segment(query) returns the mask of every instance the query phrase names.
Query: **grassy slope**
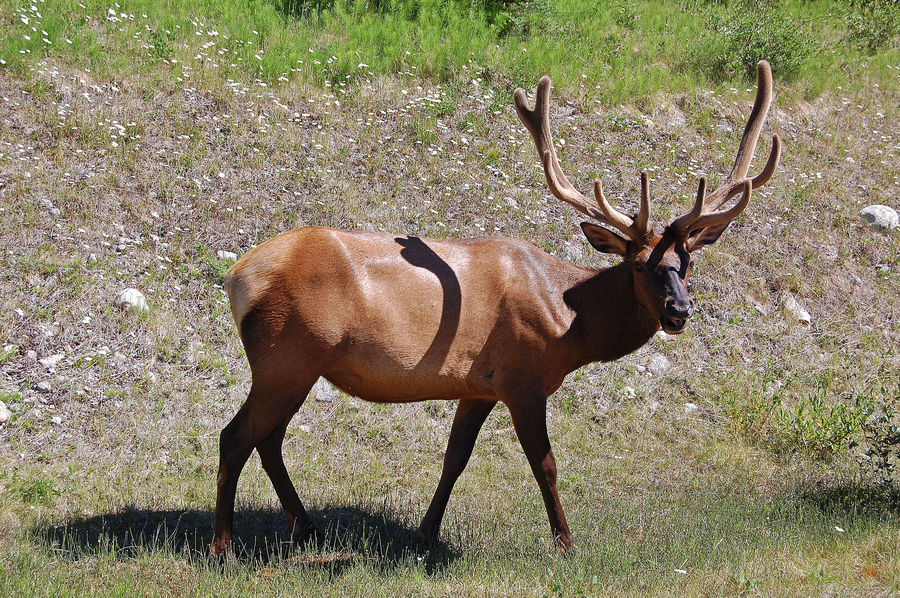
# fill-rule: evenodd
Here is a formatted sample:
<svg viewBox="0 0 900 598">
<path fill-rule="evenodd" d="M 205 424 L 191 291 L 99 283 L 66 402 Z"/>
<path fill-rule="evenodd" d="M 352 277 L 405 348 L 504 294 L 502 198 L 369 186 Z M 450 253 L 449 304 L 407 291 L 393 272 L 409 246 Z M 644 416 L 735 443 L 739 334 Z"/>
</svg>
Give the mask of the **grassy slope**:
<svg viewBox="0 0 900 598">
<path fill-rule="evenodd" d="M 3 398 L 17 410 L 0 434 L 0 594 L 9 595 L 302 592 L 342 595 L 818 594 L 886 594 L 900 590 L 900 547 L 896 510 L 878 501 L 856 476 L 852 450 L 820 459 L 768 407 L 774 402 L 788 411 L 823 396 L 826 412 L 857 397 L 886 397 L 898 390 L 898 240 L 865 230 L 855 213 L 865 204 L 895 204 L 898 190 L 896 52 L 821 58 L 820 69 L 791 84 L 780 82 L 770 125 L 787 143 L 783 168 L 718 244 L 701 256 L 693 283 L 699 314 L 690 332 L 674 341 L 658 340 L 617 363 L 585 368 L 570 377 L 551 403 L 550 424 L 560 468 L 562 493 L 580 549 L 571 559 L 554 556 L 539 495 L 503 409 L 492 415 L 450 504 L 441 545 L 427 553 L 410 536 L 437 478 L 453 405 L 374 406 L 345 397 L 307 401 L 290 429 L 285 453 L 301 494 L 331 538 L 328 548 L 271 553 L 281 522 L 274 493 L 254 457 L 240 482 L 238 532 L 248 547 L 239 562 L 221 571 L 204 559 L 213 503 L 218 431 L 244 398 L 249 376 L 219 284 L 227 263 L 214 257 L 219 248 L 239 252 L 283 230 L 309 223 L 433 236 L 498 234 L 527 239 L 560 256 L 600 265 L 578 233 L 576 214 L 549 198 L 528 137 L 513 116 L 506 88 L 523 79 L 533 85 L 543 57 L 564 91 L 552 116 L 564 168 L 581 187 L 600 174 L 610 194 L 634 205 L 638 168 L 651 167 L 659 219 L 686 208 L 698 173 L 719 177 L 729 167 L 752 96 L 744 84 L 705 91 L 691 73 L 659 56 L 680 55 L 679 38 L 640 33 L 643 51 L 618 65 L 648 74 L 614 78 L 592 69 L 585 80 L 557 45 L 535 36 L 522 53 L 507 39 L 491 51 L 473 19 L 450 34 L 470 43 L 476 58 L 454 51 L 437 58 L 427 43 L 386 51 L 383 64 L 362 55 L 327 26 L 286 23 L 266 4 L 255 2 L 251 18 L 228 3 L 125 3 L 112 21 L 104 3 L 61 3 L 67 10 L 42 7 L 40 23 L 55 47 L 46 55 L 33 34 L 28 44 L 15 4 L 0 5 L 5 66 L 0 72 L 0 290 Z M 144 289 L 153 309 L 142 318 L 115 310 L 110 300 L 125 285 Z M 557 37 L 614 22 L 613 14 L 582 20 L 584 5 L 571 2 Z M 813 316 L 810 328 L 793 324 L 780 307 L 784 292 L 794 293 Z M 649 376 L 643 368 L 659 352 L 674 364 L 663 376 Z M 657 13 L 683 17 L 685 37 L 698 25 L 668 2 Z M 49 371 L 24 353 L 65 356 Z M 379 35 L 376 20 L 355 16 L 359 34 Z M 159 50 L 146 36 L 173 31 Z M 51 382 L 52 393 L 31 390 L 38 381 Z M 802 99 L 823 86 L 830 91 L 811 101 Z M 596 80 L 616 92 L 589 90 Z M 617 104 L 639 90 L 635 103 Z"/>
</svg>

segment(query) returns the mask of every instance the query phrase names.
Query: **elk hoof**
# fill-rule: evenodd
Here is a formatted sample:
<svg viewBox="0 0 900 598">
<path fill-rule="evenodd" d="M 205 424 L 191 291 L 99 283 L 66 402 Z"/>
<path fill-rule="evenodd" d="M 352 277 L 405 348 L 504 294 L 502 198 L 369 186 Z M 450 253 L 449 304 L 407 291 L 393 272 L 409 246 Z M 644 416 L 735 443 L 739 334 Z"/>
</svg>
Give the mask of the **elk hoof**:
<svg viewBox="0 0 900 598">
<path fill-rule="evenodd" d="M 309 526 L 293 530 L 291 537 L 292 542 L 298 546 L 304 547 L 309 546 L 315 547 L 320 546 L 324 543 L 324 534 L 314 525 L 309 525 Z"/>
<path fill-rule="evenodd" d="M 577 548 L 571 535 L 567 535 L 565 536 L 557 536 L 556 541 L 557 546 L 560 552 L 564 557 L 575 552 Z"/>
</svg>

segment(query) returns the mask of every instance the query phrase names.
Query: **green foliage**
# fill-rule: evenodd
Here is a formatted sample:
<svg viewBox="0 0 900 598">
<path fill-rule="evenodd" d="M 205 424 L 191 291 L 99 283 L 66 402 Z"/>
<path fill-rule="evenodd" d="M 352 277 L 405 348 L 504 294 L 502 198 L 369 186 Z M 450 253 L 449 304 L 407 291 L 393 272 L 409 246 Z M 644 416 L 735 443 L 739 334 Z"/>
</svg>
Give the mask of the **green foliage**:
<svg viewBox="0 0 900 598">
<path fill-rule="evenodd" d="M 761 60 L 768 60 L 772 66 L 775 78 L 790 80 L 797 78 L 817 46 L 803 23 L 796 20 L 781 2 L 767 2 L 763 0 L 755 0 L 747 3 L 735 3 L 725 7 L 706 10 L 708 28 L 704 32 L 694 60 L 695 64 L 715 81 L 723 81 L 742 76 L 749 80 L 755 80 L 757 63 Z"/>
<path fill-rule="evenodd" d="M 874 474 L 880 483 L 891 486 L 896 480 L 897 465 L 900 460 L 900 408 L 900 397 L 895 394 L 890 397 L 885 392 L 885 397 L 876 404 L 872 417 L 863 422 L 862 428 L 865 440 L 865 448 L 860 461 L 862 466 Z"/>
<path fill-rule="evenodd" d="M 890 47 L 895 44 L 900 33 L 900 0 L 851 0 L 846 19 L 847 25 L 846 40 L 863 51 L 873 54 L 880 49 Z"/>
<path fill-rule="evenodd" d="M 14 467 L 11 473 L 7 472 L 0 472 L 0 480 L 8 479 L 8 491 L 16 498 L 29 505 L 36 505 L 49 506 L 53 504 L 53 499 L 61 495 L 60 491 L 56 488 L 53 479 L 40 477 L 34 478 L 23 476 L 18 467 Z"/>
<path fill-rule="evenodd" d="M 821 458 L 827 458 L 843 452 L 855 445 L 863 423 L 870 412 L 870 408 L 866 399 L 858 397 L 837 402 L 830 401 L 825 390 L 820 390 L 816 393 L 799 399 L 793 409 L 782 409 L 778 416 L 779 424 L 785 435 L 785 439 L 791 447 Z"/>
</svg>

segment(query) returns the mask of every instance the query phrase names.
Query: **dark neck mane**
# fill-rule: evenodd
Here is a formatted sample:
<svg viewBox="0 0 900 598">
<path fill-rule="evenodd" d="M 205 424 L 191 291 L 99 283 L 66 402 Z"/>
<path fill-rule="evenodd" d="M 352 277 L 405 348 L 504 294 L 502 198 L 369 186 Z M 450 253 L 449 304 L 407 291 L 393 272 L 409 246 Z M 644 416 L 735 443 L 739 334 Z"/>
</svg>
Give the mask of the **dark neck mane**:
<svg viewBox="0 0 900 598">
<path fill-rule="evenodd" d="M 630 266 L 626 261 L 616 266 L 598 271 L 592 276 L 569 288 L 564 294 L 565 303 L 576 312 L 576 316 L 564 340 L 571 343 L 576 368 L 595 361 L 613 361 L 636 350 L 645 344 L 659 328 L 659 321 L 640 304 L 635 296 L 633 277 Z"/>
</svg>

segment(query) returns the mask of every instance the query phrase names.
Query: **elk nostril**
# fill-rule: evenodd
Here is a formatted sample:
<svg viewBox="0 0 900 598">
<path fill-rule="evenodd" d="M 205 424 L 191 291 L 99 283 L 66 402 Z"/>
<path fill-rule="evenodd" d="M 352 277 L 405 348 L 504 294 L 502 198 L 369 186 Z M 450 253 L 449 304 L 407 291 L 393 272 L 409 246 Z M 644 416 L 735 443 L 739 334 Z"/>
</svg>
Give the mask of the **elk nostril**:
<svg viewBox="0 0 900 598">
<path fill-rule="evenodd" d="M 677 300 L 673 298 L 668 298 L 665 302 L 665 308 L 667 313 L 670 317 L 681 318 L 686 318 L 691 316 L 693 312 L 693 301 L 686 302 Z"/>
</svg>

